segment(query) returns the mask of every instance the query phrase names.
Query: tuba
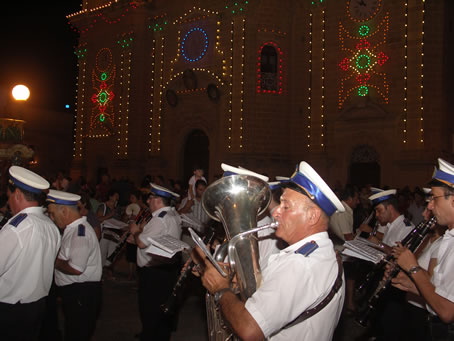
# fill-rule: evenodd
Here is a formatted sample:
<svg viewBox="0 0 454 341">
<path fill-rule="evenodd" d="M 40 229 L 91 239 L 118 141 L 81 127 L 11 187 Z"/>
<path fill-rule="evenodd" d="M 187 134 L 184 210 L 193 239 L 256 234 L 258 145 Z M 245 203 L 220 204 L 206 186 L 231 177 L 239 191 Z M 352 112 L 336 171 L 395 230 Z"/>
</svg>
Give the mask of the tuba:
<svg viewBox="0 0 454 341">
<path fill-rule="evenodd" d="M 203 195 L 202 200 L 202 206 L 211 218 L 222 223 L 225 231 L 227 241 L 218 249 L 214 257 L 218 261 L 224 261 L 228 253 L 232 273 L 231 279 L 235 273 L 240 296 L 243 301 L 247 300 L 257 289 L 260 285 L 262 280 L 259 263 L 259 257 L 257 237 L 257 217 L 266 210 L 271 200 L 271 191 L 267 183 L 263 180 L 250 175 L 231 175 L 222 178 L 208 186 Z M 237 340 L 233 334 L 223 322 L 220 312 L 211 295 L 207 293 L 206 301 L 209 336 L 209 341 L 230 340 Z M 263 227 L 264 228 L 275 227 L 275 225 Z"/>
</svg>

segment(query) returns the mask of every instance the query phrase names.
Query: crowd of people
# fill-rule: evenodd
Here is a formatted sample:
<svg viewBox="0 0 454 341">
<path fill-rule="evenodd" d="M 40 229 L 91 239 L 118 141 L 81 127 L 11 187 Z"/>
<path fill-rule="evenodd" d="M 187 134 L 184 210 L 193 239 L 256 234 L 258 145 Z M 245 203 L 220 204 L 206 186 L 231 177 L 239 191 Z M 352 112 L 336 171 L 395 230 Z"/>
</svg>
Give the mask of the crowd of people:
<svg viewBox="0 0 454 341">
<path fill-rule="evenodd" d="M 176 317 L 162 310 L 172 294 L 179 275 L 191 265 L 193 275 L 200 278 L 214 306 L 222 312 L 223 332 L 245 340 L 331 340 L 342 313 L 365 323 L 365 312 L 373 308 L 365 337 L 380 340 L 454 340 L 454 288 L 450 279 L 451 247 L 451 230 L 454 225 L 454 166 L 439 158 L 439 166 L 430 183 L 420 187 L 395 189 L 348 185 L 331 189 L 307 162 L 301 161 L 291 177 L 280 177 L 272 183 L 266 175 L 222 164 L 223 174 L 215 178 L 219 184 L 225 177 L 233 189 L 219 199 L 236 222 L 243 222 L 237 216 L 250 214 L 239 209 L 245 205 L 245 196 L 237 197 L 239 189 L 229 182 L 245 180 L 249 187 L 255 178 L 270 187 L 269 203 L 263 212 L 256 207 L 249 208 L 258 216 L 253 225 L 267 227 L 248 240 L 246 248 L 255 259 L 251 259 L 252 269 L 260 269 L 255 289 L 251 292 L 242 284 L 243 268 L 231 268 L 225 255 L 215 266 L 200 247 L 195 246 L 189 227 L 202 237 L 212 234 L 210 244 L 213 250 L 229 235 L 218 221 L 226 219 L 204 209 L 201 198 L 209 185 L 200 166 L 194 166 L 194 175 L 185 183 L 147 174 L 139 185 L 125 179 L 111 180 L 108 173 L 102 174 L 97 186 L 91 186 L 83 177 L 73 180 L 61 172 L 49 181 L 25 168 L 13 166 L 9 169 L 9 181 L 5 193 L 0 196 L 0 327 L 6 340 L 91 340 L 101 306 L 102 280 L 115 280 L 118 256 L 124 254 L 128 264 L 128 279 L 138 282 L 139 314 L 143 328 L 137 336 L 142 340 L 169 340 Z M 367 241 L 383 254 L 384 260 L 376 264 L 344 254 L 345 242 L 360 239 Z M 185 242 L 193 251 L 167 256 L 150 251 L 153 241 L 162 237 Z M 390 283 L 376 308 L 369 305 L 371 291 L 361 292 L 357 287 L 373 273 L 375 284 Z M 60 333 L 57 320 L 57 297 L 61 300 L 65 329 Z M 241 250 L 237 250 L 242 264 L 250 261 Z M 433 215 L 437 219 L 433 227 L 427 223 Z M 421 232 L 426 227 L 417 245 L 415 235 Z M 246 197 L 250 200 L 252 191 L 248 188 Z"/>
</svg>

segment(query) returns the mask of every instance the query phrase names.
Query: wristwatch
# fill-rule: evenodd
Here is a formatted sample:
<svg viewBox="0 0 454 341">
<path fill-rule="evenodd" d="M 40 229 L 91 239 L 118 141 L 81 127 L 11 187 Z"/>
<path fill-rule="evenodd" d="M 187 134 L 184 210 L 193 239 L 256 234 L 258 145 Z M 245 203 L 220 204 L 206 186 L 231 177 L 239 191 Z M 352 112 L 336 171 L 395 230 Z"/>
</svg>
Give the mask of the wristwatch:
<svg viewBox="0 0 454 341">
<path fill-rule="evenodd" d="M 408 271 L 407 273 L 409 277 L 413 277 L 411 276 L 420 270 L 422 270 L 422 268 L 418 265 L 411 267 Z"/>
<path fill-rule="evenodd" d="M 224 288 L 214 293 L 214 300 L 216 304 L 218 304 L 221 298 L 225 292 L 229 291 L 233 293 L 232 289 L 230 288 Z"/>
</svg>

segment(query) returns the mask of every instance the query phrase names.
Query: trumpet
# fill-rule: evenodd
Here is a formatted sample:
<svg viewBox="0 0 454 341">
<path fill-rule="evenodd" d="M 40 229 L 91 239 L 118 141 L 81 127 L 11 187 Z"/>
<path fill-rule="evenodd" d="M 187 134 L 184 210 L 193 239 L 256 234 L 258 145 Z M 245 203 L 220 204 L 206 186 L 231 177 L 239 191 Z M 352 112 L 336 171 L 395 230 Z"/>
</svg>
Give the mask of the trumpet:
<svg viewBox="0 0 454 341">
<path fill-rule="evenodd" d="M 393 278 L 396 277 L 400 270 L 400 268 L 395 261 L 394 256 L 390 255 L 379 264 L 382 264 L 381 269 L 388 263 L 392 265 L 392 270 L 387 278 L 383 278 L 379 281 L 377 286 L 370 297 L 368 298 L 366 306 L 357 317 L 356 320 L 361 326 L 367 326 L 368 321 L 384 291 L 389 287 Z M 434 217 L 425 222 L 421 223 L 415 228 L 400 242 L 405 246 L 413 253 L 419 246 L 426 235 L 436 223 L 436 218 Z"/>
<path fill-rule="evenodd" d="M 131 234 L 128 230 L 120 239 L 117 244 L 114 250 L 107 258 L 107 260 L 111 263 L 113 263 L 122 250 L 126 243 L 128 238 Z M 135 224 L 139 225 L 143 223 L 144 221 L 147 222 L 151 219 L 152 215 L 152 214 L 149 208 L 145 208 L 140 211 L 135 220 Z"/>
</svg>

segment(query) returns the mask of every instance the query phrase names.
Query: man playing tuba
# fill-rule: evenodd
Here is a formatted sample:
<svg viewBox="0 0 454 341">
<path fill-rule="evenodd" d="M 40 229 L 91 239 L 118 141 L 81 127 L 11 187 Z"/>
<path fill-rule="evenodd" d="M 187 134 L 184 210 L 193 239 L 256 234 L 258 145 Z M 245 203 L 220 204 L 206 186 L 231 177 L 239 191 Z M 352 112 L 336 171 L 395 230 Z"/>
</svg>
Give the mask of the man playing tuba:
<svg viewBox="0 0 454 341">
<path fill-rule="evenodd" d="M 202 275 L 202 283 L 209 292 L 215 296 L 225 318 L 239 337 L 244 340 L 262 340 L 266 338 L 273 340 L 331 340 L 342 310 L 344 298 L 344 284 L 342 270 L 327 233 L 329 218 L 336 210 L 343 211 L 344 207 L 332 191 L 310 165 L 303 161 L 288 182 L 282 183 L 285 187 L 280 204 L 273 214 L 279 225 L 275 235 L 287 242 L 289 246 L 277 254 L 270 256 L 269 263 L 263 273 L 263 283 L 246 302 L 242 302 L 233 291 L 227 278 L 222 277 L 209 261 L 205 259 L 205 269 Z M 197 249 L 200 256 L 204 258 L 202 251 Z"/>
</svg>

